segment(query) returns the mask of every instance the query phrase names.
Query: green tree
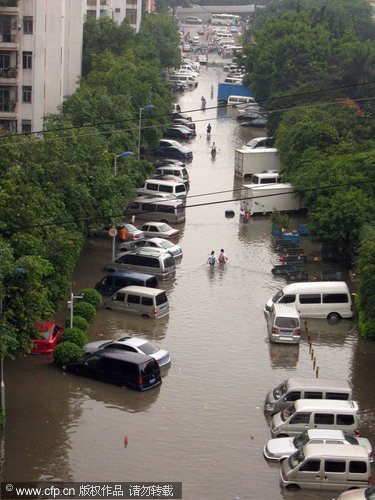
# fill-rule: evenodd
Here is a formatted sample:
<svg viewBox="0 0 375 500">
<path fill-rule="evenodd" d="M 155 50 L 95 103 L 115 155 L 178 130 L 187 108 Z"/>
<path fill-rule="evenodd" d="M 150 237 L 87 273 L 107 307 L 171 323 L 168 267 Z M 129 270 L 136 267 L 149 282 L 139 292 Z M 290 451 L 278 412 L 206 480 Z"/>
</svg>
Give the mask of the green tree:
<svg viewBox="0 0 375 500">
<path fill-rule="evenodd" d="M 358 262 L 358 267 L 360 279 L 359 288 L 359 295 L 356 303 L 359 310 L 359 325 L 362 335 L 368 338 L 375 339 L 375 226 L 373 222 L 372 224 L 364 226 L 361 237 L 361 243 Z"/>
</svg>

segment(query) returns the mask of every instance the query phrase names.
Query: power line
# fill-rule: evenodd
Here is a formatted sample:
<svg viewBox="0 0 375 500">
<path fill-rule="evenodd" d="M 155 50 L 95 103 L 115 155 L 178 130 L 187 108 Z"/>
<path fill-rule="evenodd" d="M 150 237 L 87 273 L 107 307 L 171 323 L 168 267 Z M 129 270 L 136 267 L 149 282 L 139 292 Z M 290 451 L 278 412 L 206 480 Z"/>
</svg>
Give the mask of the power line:
<svg viewBox="0 0 375 500">
<path fill-rule="evenodd" d="M 266 198 L 294 193 L 298 195 L 304 193 L 312 191 L 322 191 L 335 189 L 345 187 L 351 187 L 359 185 L 375 184 L 375 180 L 367 180 L 365 181 L 351 181 L 353 182 L 326 186 L 321 186 L 303 189 L 293 190 L 283 193 L 275 193 L 248 197 L 234 198 L 223 200 L 186 205 L 183 207 L 186 209 L 229 203 L 234 201 L 253 200 L 260 198 Z M 121 213 L 122 214 L 109 214 L 105 216 L 95 217 L 90 216 L 86 217 L 81 217 L 74 220 L 56 221 L 44 222 L 36 224 L 30 224 L 27 226 L 22 226 L 11 228 L 1 228 L 0 233 L 15 232 L 30 229 L 40 228 L 52 226 L 75 225 L 81 222 L 98 221 L 123 218 L 125 214 Z M 210 193 L 205 193 L 206 196 L 223 193 L 227 191 L 220 191 L 222 192 Z M 134 215 L 146 214 L 154 210 L 144 211 Z M 233 191 L 241 191 L 243 188 Z M 159 203 L 164 202 L 161 199 Z"/>
<path fill-rule="evenodd" d="M 140 117 L 135 117 L 133 118 L 126 118 L 119 120 L 117 120 L 80 125 L 41 130 L 33 132 L 25 132 L 17 134 L 10 134 L 3 137 L 4 138 L 20 137 L 25 136 L 44 135 L 49 133 L 72 130 L 76 130 L 90 127 L 93 128 L 108 125 L 112 125 L 129 122 L 138 122 Z M 264 103 L 268 101 L 291 98 L 292 97 L 300 97 L 309 95 L 313 95 L 325 92 L 329 92 L 375 84 L 375 80 L 360 83 L 356 83 L 339 86 L 320 89 L 298 93 L 291 94 L 275 97 L 262 98 L 258 99 L 259 102 Z M 173 116 L 174 113 L 163 113 L 165 114 L 153 115 L 150 114 L 147 118 L 152 119 Z M 201 108 L 197 108 L 191 110 L 183 111 L 183 113 L 192 113 L 201 111 Z M 221 106 L 211 107 L 207 108 L 205 110 L 222 108 Z M 113 131 L 107 131 L 104 133 L 110 133 Z M 132 129 L 124 129 L 124 131 L 129 130 L 134 130 Z M 285 109 L 294 109 L 293 107 Z"/>
</svg>

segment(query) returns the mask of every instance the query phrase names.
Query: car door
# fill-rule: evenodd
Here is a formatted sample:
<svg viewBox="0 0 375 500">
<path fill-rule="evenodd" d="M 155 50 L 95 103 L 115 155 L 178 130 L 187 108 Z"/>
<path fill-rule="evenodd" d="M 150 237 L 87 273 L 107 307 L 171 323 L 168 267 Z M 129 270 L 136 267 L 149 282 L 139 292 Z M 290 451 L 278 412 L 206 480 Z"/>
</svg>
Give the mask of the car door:
<svg viewBox="0 0 375 500">
<path fill-rule="evenodd" d="M 118 310 L 122 310 L 126 309 L 125 300 L 126 296 L 127 295 L 123 292 L 118 291 L 115 295 L 113 295 L 108 306 L 111 309 Z"/>
<path fill-rule="evenodd" d="M 321 464 L 321 460 L 315 458 L 304 461 L 300 466 L 297 472 L 297 483 L 302 487 L 316 489 L 320 489 L 322 480 Z"/>
<path fill-rule="evenodd" d="M 126 297 L 124 302 L 125 306 L 125 311 L 132 314 L 140 314 L 140 306 L 141 298 L 139 295 L 133 294 L 128 292 L 127 294 L 126 292 Z"/>
<path fill-rule="evenodd" d="M 148 232 L 154 236 L 158 236 L 159 234 L 158 228 L 157 226 L 149 225 L 149 227 Z"/>
</svg>

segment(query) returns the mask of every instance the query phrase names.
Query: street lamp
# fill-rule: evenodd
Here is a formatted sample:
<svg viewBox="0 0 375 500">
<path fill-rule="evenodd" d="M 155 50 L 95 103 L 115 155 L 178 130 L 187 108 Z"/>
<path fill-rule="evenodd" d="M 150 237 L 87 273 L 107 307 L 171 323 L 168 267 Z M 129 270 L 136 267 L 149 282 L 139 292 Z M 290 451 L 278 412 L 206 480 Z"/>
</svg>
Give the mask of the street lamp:
<svg viewBox="0 0 375 500">
<path fill-rule="evenodd" d="M 141 137 L 141 131 L 142 115 L 142 111 L 145 110 L 150 110 L 154 108 L 155 107 L 151 104 L 149 104 L 147 105 L 139 108 L 139 115 L 138 134 L 138 157 L 140 158 Z"/>
<path fill-rule="evenodd" d="M 114 176 L 118 175 L 117 174 L 117 158 L 122 157 L 126 157 L 135 155 L 134 154 L 134 153 L 130 151 L 126 151 L 119 154 L 114 157 Z"/>
<path fill-rule="evenodd" d="M 67 302 L 68 306 L 69 309 L 70 307 L 70 328 L 73 328 L 73 313 L 74 303 L 74 299 L 80 299 L 84 298 L 83 295 L 74 295 L 72 291 L 70 295 L 70 301 Z"/>
</svg>

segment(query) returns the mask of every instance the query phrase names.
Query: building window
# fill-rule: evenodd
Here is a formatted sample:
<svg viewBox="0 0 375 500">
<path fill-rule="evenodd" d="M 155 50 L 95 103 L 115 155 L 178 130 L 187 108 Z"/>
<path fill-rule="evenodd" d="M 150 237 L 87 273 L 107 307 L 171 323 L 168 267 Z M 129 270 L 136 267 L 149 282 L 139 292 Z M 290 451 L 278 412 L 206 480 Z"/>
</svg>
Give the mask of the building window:
<svg viewBox="0 0 375 500">
<path fill-rule="evenodd" d="M 87 5 L 90 6 L 96 6 L 97 4 L 97 0 L 87 0 Z"/>
<path fill-rule="evenodd" d="M 128 20 L 129 24 L 133 25 L 136 24 L 137 20 L 137 9 L 126 9 L 126 19 Z"/>
<path fill-rule="evenodd" d="M 31 133 L 31 120 L 22 120 L 22 133 Z"/>
<path fill-rule="evenodd" d="M 23 54 L 23 69 L 32 69 L 32 52 L 28 52 L 24 51 Z"/>
<path fill-rule="evenodd" d="M 23 19 L 23 33 L 26 34 L 33 34 L 33 17 L 31 16 L 24 16 Z"/>
<path fill-rule="evenodd" d="M 32 87 L 30 86 L 23 86 L 22 89 L 22 101 L 26 103 L 31 103 L 32 101 Z"/>
</svg>

